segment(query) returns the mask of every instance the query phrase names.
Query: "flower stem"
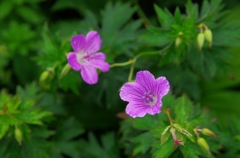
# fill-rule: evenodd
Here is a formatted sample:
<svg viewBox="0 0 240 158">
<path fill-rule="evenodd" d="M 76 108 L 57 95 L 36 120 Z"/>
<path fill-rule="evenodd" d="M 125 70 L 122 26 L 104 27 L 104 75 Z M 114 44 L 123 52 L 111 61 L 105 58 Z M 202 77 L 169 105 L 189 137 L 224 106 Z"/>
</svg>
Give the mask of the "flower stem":
<svg viewBox="0 0 240 158">
<path fill-rule="evenodd" d="M 198 125 L 195 129 L 194 127 L 194 132 L 197 137 L 198 138 L 199 138 L 198 129 Z"/>
<path fill-rule="evenodd" d="M 132 65 L 131 65 L 129 74 L 128 81 L 131 82 L 133 74 L 135 62 L 135 60 L 133 60 L 132 63 Z"/>
<path fill-rule="evenodd" d="M 170 113 L 170 109 L 169 108 L 167 109 L 163 108 L 165 109 L 162 108 L 163 112 L 167 114 L 167 115 L 171 126 L 173 124 L 172 117 L 171 119 Z"/>
<path fill-rule="evenodd" d="M 136 61 L 139 57 L 147 55 L 157 55 L 167 50 L 167 49 L 173 44 L 171 43 L 165 47 L 161 50 L 156 51 L 144 52 L 140 53 L 133 58 L 135 59 Z"/>
<path fill-rule="evenodd" d="M 123 63 L 115 63 L 110 66 L 111 68 L 116 67 L 126 66 L 133 63 L 133 60 L 132 59 L 128 61 Z"/>
<path fill-rule="evenodd" d="M 132 0 L 133 4 L 137 6 L 137 12 L 138 16 L 142 19 L 145 25 L 148 26 L 152 25 L 150 21 L 145 14 L 141 8 L 138 2 L 138 0 Z"/>
</svg>

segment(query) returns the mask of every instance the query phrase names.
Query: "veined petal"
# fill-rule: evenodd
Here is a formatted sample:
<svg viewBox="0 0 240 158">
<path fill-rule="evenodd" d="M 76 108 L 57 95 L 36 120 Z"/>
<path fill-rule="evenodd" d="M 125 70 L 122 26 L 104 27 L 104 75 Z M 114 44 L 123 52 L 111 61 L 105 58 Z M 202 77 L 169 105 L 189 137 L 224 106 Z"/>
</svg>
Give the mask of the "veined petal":
<svg viewBox="0 0 240 158">
<path fill-rule="evenodd" d="M 153 115 L 157 114 L 161 112 L 161 108 L 162 104 L 161 100 L 159 99 L 155 105 L 150 107 L 147 111 L 148 114 Z"/>
<path fill-rule="evenodd" d="M 98 81 L 98 74 L 96 70 L 93 66 L 88 65 L 84 65 L 82 68 L 81 73 L 81 75 L 84 81 L 89 84 L 96 84 Z"/>
<path fill-rule="evenodd" d="M 157 82 L 156 87 L 156 89 L 155 87 L 157 93 L 160 98 L 160 99 L 168 93 L 170 89 L 170 85 L 168 81 L 165 77 L 160 77 L 156 79 L 156 84 Z"/>
<path fill-rule="evenodd" d="M 100 36 L 97 31 L 90 31 L 86 36 L 86 43 L 84 51 L 85 52 L 90 54 L 95 53 L 99 50 L 101 45 L 102 41 L 100 37 Z"/>
<path fill-rule="evenodd" d="M 110 65 L 106 62 L 102 60 L 97 60 L 93 59 L 89 61 L 90 65 L 92 65 L 92 66 L 97 68 L 104 72 L 105 72 L 109 71 L 110 67 Z"/>
<path fill-rule="evenodd" d="M 145 116 L 150 107 L 151 106 L 146 105 L 136 102 L 131 102 L 127 105 L 126 109 L 126 113 L 130 116 L 134 118 L 137 117 L 141 117 Z"/>
<path fill-rule="evenodd" d="M 69 65 L 75 70 L 77 70 L 75 71 L 81 70 L 82 67 L 78 62 L 77 58 L 76 53 L 70 52 L 67 57 Z"/>
<path fill-rule="evenodd" d="M 145 88 L 146 91 L 152 90 L 150 91 L 154 90 L 155 84 L 155 78 L 149 71 L 145 70 L 143 71 L 139 71 L 136 76 L 136 83 L 140 84 L 141 86 Z"/>
<path fill-rule="evenodd" d="M 71 42 L 72 47 L 75 52 L 78 53 L 82 50 L 84 50 L 86 42 L 85 36 L 81 34 L 80 34 L 76 36 L 74 36 L 72 37 Z"/>
<path fill-rule="evenodd" d="M 142 98 L 144 93 L 144 88 L 143 88 L 138 84 L 134 82 L 128 82 L 126 83 L 121 87 L 120 92 L 120 97 L 122 100 L 130 102 L 133 101 L 141 103 L 145 102 L 144 101 Z"/>
<path fill-rule="evenodd" d="M 96 53 L 95 53 L 91 55 L 92 58 L 100 60 L 104 60 L 105 62 L 106 58 L 106 55 L 104 53 L 100 52 Z"/>
</svg>

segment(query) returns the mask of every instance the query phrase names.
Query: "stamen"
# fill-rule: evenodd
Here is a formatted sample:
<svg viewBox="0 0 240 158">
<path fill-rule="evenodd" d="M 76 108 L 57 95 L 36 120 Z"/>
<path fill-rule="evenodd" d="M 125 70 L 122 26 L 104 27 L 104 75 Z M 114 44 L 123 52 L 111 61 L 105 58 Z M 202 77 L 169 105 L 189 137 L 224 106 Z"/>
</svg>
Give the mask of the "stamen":
<svg viewBox="0 0 240 158">
<path fill-rule="evenodd" d="M 142 96 L 142 99 L 144 99 L 146 103 L 153 102 L 154 100 L 154 95 L 150 92 L 152 91 L 148 91 L 143 93 L 145 94 Z"/>
</svg>

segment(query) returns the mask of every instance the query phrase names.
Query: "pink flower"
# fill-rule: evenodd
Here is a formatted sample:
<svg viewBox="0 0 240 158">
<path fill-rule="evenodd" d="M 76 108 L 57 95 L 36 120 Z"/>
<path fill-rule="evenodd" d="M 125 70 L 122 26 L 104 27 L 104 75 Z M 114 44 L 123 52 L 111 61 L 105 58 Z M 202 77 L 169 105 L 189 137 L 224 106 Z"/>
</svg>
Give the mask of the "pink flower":
<svg viewBox="0 0 240 158">
<path fill-rule="evenodd" d="M 82 34 L 76 35 L 78 36 L 73 36 L 71 40 L 71 44 L 74 51 L 75 52 L 70 52 L 67 57 L 69 65 L 76 71 L 81 71 L 81 75 L 84 81 L 89 84 L 96 84 L 98 81 L 98 74 L 96 68 L 100 69 L 101 71 L 106 72 L 109 70 L 110 66 L 106 61 L 105 63 L 106 56 L 103 52 L 98 52 L 100 48 L 102 42 L 99 34 L 95 31 L 90 31 L 86 36 L 86 37 Z"/>
<path fill-rule="evenodd" d="M 137 117 L 142 117 L 146 115 L 147 114 L 153 115 L 161 112 L 161 108 L 162 104 L 161 100 L 163 96 L 165 96 L 168 92 L 170 88 L 170 87 L 169 83 L 165 77 L 160 77 L 156 79 L 155 78 L 150 72 L 145 70 L 146 71 L 139 71 L 136 76 L 136 82 L 128 82 L 123 85 L 120 91 L 120 96 L 122 100 L 129 102 L 129 103 L 126 108 L 126 113 L 130 116 L 134 118 Z"/>
</svg>

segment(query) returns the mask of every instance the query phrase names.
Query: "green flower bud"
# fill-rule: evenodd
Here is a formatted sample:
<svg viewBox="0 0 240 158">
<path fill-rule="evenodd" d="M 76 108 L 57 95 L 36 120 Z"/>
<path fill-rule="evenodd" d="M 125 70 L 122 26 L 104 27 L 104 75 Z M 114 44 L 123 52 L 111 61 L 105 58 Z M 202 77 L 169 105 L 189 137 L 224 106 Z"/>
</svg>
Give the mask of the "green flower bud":
<svg viewBox="0 0 240 158">
<path fill-rule="evenodd" d="M 204 44 L 205 38 L 205 37 L 204 33 L 200 32 L 197 37 L 197 42 L 199 50 L 201 51 Z"/>
<path fill-rule="evenodd" d="M 67 74 L 71 69 L 70 65 L 67 63 L 62 70 L 60 77 L 60 79 L 66 75 L 67 75 Z"/>
<path fill-rule="evenodd" d="M 208 152 L 210 154 L 211 154 L 210 151 L 210 149 L 205 139 L 200 137 L 197 139 L 197 141 L 198 145 L 204 150 Z"/>
<path fill-rule="evenodd" d="M 175 41 L 175 43 L 176 49 L 182 42 L 182 38 L 181 37 L 177 37 Z"/>
<path fill-rule="evenodd" d="M 206 128 L 202 128 L 204 129 L 201 129 L 202 134 L 216 138 L 216 137 L 215 133 L 214 133 L 210 130 Z"/>
<path fill-rule="evenodd" d="M 49 83 L 54 77 L 54 73 L 55 75 L 54 70 L 53 68 L 46 68 L 48 69 L 43 72 L 42 73 L 39 80 L 40 81 L 40 85 L 44 87 L 46 89 L 48 89 L 50 87 Z"/>
<path fill-rule="evenodd" d="M 209 47 L 211 47 L 212 43 L 212 31 L 210 29 L 206 29 L 204 32 L 205 37 L 207 42 L 209 43 Z"/>
<path fill-rule="evenodd" d="M 14 133 L 15 138 L 19 144 L 20 145 L 22 145 L 23 135 L 21 130 L 17 127 L 16 126 Z"/>
</svg>

